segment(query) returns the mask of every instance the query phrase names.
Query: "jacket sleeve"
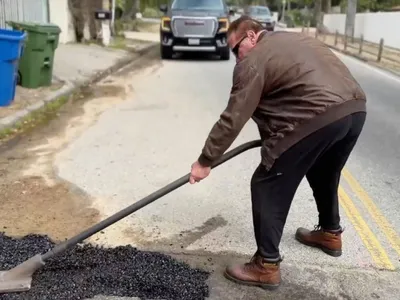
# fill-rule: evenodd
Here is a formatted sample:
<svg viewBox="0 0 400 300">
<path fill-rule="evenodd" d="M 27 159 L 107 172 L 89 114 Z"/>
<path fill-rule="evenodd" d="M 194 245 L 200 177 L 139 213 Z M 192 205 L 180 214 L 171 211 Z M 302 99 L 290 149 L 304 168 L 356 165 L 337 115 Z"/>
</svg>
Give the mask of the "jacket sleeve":
<svg viewBox="0 0 400 300">
<path fill-rule="evenodd" d="M 226 108 L 222 113 L 219 119 L 212 128 L 207 138 L 201 154 L 198 160 L 201 165 L 206 166 L 211 166 L 215 160 L 221 157 L 234 141 L 246 123 L 252 116 L 258 105 L 264 88 L 264 79 L 254 66 L 248 65 L 247 61 L 242 61 L 235 66 L 233 74 L 233 84 L 231 90 L 230 97 Z"/>
</svg>

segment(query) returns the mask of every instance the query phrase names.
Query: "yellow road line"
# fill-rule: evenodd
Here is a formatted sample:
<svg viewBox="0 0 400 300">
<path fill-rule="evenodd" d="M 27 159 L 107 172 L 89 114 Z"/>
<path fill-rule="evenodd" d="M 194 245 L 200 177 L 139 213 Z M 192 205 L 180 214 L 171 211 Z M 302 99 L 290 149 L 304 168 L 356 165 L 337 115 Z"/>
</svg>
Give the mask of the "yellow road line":
<svg viewBox="0 0 400 300">
<path fill-rule="evenodd" d="M 391 245 L 400 256 L 400 238 L 388 221 L 383 215 L 373 201 L 366 192 L 357 181 L 351 174 L 347 169 L 343 169 L 343 176 L 350 186 L 353 191 L 362 202 L 367 209 L 369 213 L 377 224 L 383 233 L 384 233 Z"/>
<path fill-rule="evenodd" d="M 371 230 L 350 198 L 340 185 L 339 187 L 339 195 L 340 203 L 344 209 L 346 214 L 356 230 L 364 244 L 370 253 L 373 259 L 379 268 L 390 270 L 394 270 L 395 269 L 391 261 L 386 252 Z"/>
</svg>

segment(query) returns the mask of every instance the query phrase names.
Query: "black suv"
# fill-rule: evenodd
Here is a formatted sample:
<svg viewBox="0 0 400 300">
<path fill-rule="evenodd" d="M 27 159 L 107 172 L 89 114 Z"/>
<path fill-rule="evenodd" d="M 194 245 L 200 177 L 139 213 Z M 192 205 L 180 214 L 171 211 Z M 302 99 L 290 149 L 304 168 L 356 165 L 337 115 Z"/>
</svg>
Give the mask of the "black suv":
<svg viewBox="0 0 400 300">
<path fill-rule="evenodd" d="M 160 33 L 161 57 L 164 59 L 170 59 L 175 52 L 201 52 L 216 53 L 223 60 L 230 60 L 230 50 L 227 41 L 227 31 L 230 22 L 229 18 L 234 12 L 228 8 L 227 4 L 222 0 L 173 0 L 171 5 L 160 5 L 160 10 L 165 13 L 161 20 Z"/>
</svg>

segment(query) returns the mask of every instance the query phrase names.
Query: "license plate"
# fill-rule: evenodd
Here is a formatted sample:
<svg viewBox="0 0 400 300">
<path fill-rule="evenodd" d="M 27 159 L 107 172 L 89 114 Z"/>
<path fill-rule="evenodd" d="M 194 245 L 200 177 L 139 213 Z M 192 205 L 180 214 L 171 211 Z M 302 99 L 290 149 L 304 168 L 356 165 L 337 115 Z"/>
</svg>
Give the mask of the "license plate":
<svg viewBox="0 0 400 300">
<path fill-rule="evenodd" d="M 191 45 L 199 45 L 200 44 L 200 40 L 198 39 L 188 39 L 188 44 Z"/>
</svg>

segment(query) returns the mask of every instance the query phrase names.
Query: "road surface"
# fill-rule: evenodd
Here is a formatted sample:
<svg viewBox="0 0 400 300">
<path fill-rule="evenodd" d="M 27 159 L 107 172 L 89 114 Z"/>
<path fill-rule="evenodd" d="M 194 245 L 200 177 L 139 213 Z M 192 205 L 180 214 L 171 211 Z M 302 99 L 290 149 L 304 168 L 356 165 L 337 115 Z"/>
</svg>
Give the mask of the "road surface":
<svg viewBox="0 0 400 300">
<path fill-rule="evenodd" d="M 207 134 L 227 103 L 234 65 L 234 61 L 222 62 L 217 60 L 180 58 L 172 61 L 165 61 L 133 82 L 134 90 L 130 99 L 105 112 L 94 125 L 64 150 L 56 164 L 60 177 L 73 183 L 97 199 L 94 206 L 106 216 L 149 194 L 187 173 L 200 152 Z M 344 234 L 344 255 L 340 258 L 331 258 L 319 251 L 302 246 L 292 238 L 298 226 L 313 227 L 317 221 L 317 213 L 311 191 L 306 182 L 302 183 L 294 200 L 284 233 L 281 246 L 285 259 L 282 265 L 284 282 L 280 293 L 291 299 L 302 299 L 302 294 L 316 300 L 324 295 L 333 299 L 398 299 L 400 242 L 398 234 L 400 230 L 399 174 L 400 164 L 400 125 L 398 96 L 400 92 L 400 80 L 357 61 L 340 55 L 368 94 L 369 115 L 364 132 L 345 170 L 340 191 Z M 259 149 L 252 150 L 213 170 L 211 176 L 201 183 L 194 186 L 186 185 L 129 217 L 123 222 L 110 228 L 100 237 L 96 236 L 97 242 L 112 245 L 131 243 L 143 248 L 171 253 L 185 253 L 193 257 L 205 256 L 216 257 L 219 272 L 224 262 L 253 254 L 255 247 L 252 228 L 249 183 L 252 174 L 259 161 Z M 268 298 L 269 294 L 257 289 L 245 289 L 226 282 L 217 271 L 210 283 L 214 288 L 211 299 L 252 299 Z M 255 126 L 250 120 L 232 147 L 259 137 Z"/>
<path fill-rule="evenodd" d="M 226 281 L 221 274 L 227 262 L 247 260 L 255 251 L 251 214 L 249 183 L 253 172 L 259 162 L 259 149 L 250 150 L 213 170 L 209 178 L 196 185 L 186 185 L 141 210 L 93 237 L 91 242 L 113 246 L 131 244 L 141 249 L 165 252 L 192 264 L 215 270 L 209 281 L 211 292 L 210 299 L 247 299 L 398 299 L 400 281 L 399 202 L 400 184 L 398 175 L 400 167 L 399 142 L 400 80 L 357 61 L 340 55 L 368 94 L 369 115 L 364 132 L 345 170 L 340 190 L 344 235 L 344 252 L 341 258 L 332 258 L 317 250 L 303 246 L 294 240 L 294 234 L 298 226 L 313 227 L 317 221 L 317 212 L 310 188 L 304 180 L 301 185 L 294 200 L 281 243 L 284 260 L 282 264 L 283 286 L 276 292 L 270 293 L 257 288 L 245 288 Z M 48 186 L 40 195 L 49 199 L 50 218 L 37 225 L 62 239 L 144 197 L 189 172 L 191 164 L 197 159 L 209 131 L 227 104 L 235 60 L 225 62 L 208 58 L 181 58 L 173 61 L 157 61 L 141 73 L 120 78 L 114 83 L 125 87 L 116 94 L 114 89 L 103 87 L 103 95 L 92 95 L 95 99 L 88 102 L 81 114 L 65 123 L 65 128 L 52 137 L 29 141 L 25 148 L 36 159 L 20 164 L 23 174 L 30 177 L 36 187 L 43 176 Z M 91 196 L 90 208 L 81 209 L 76 212 L 68 207 L 79 200 L 66 200 L 64 187 L 54 183 L 50 175 L 54 170 L 60 178 L 72 184 L 79 193 Z M 258 137 L 255 125 L 250 120 L 232 146 L 236 146 Z M 29 220 L 18 218 L 20 228 L 32 231 L 37 218 L 33 211 L 38 204 L 33 203 Z M 17 191 L 19 200 L 27 191 Z M 26 155 L 15 153 L 22 160 Z M 67 220 L 77 220 L 67 225 Z M 19 187 L 15 183 L 12 192 Z M 3 219 L 11 214 L 3 213 Z M 59 226 L 55 233 L 55 223 Z"/>
</svg>

